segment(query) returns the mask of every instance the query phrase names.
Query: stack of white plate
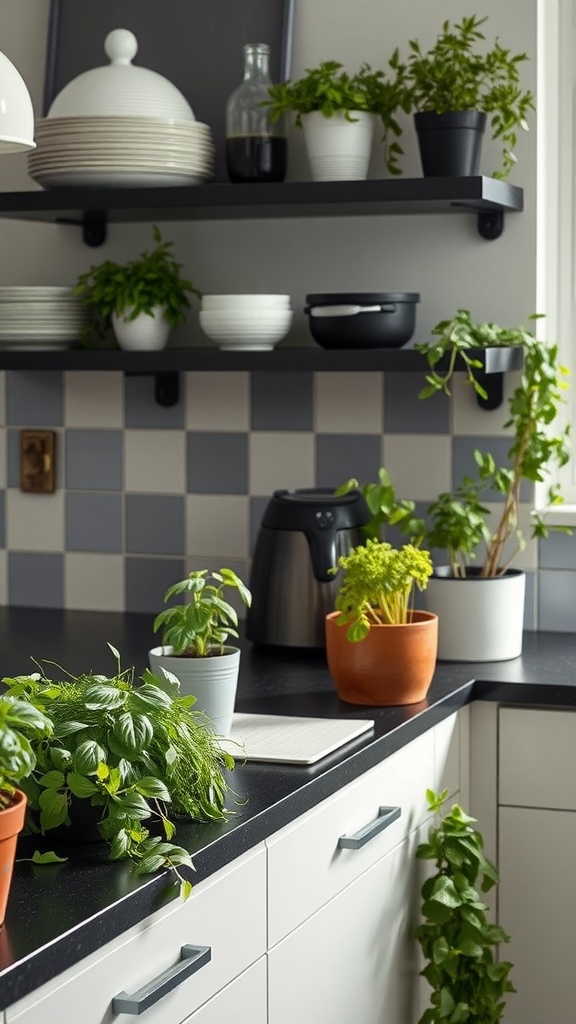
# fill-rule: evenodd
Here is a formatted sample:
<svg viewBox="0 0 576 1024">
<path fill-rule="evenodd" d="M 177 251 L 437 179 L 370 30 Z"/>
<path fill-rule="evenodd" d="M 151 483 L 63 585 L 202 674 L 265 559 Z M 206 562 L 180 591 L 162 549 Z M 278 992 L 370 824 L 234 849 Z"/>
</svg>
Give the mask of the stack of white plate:
<svg viewBox="0 0 576 1024">
<path fill-rule="evenodd" d="M 211 127 L 196 120 L 125 115 L 88 115 L 84 116 L 49 117 L 36 121 L 35 136 L 37 147 L 27 155 L 28 173 L 37 183 L 46 188 L 68 186 L 108 187 L 143 186 L 187 186 L 201 184 L 210 179 L 214 172 L 214 145 Z"/>
<path fill-rule="evenodd" d="M 70 348 L 78 339 L 87 322 L 86 308 L 77 297 L 73 295 L 71 287 L 47 286 L 1 286 L 0 291 L 0 348 L 19 349 L 23 348 L 52 350 Z"/>
<path fill-rule="evenodd" d="M 203 332 L 223 350 L 270 350 L 287 334 L 292 323 L 293 315 L 289 295 L 263 294 L 220 294 L 222 295 L 203 295 L 199 317 Z"/>
</svg>

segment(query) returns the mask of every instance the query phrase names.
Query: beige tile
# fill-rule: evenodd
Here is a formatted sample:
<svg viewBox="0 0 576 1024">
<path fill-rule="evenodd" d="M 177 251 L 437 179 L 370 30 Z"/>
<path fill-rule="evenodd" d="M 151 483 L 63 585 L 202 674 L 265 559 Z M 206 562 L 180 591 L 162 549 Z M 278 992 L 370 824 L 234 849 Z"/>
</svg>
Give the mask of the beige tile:
<svg viewBox="0 0 576 1024">
<path fill-rule="evenodd" d="M 125 607 L 124 584 L 124 563 L 121 555 L 76 553 L 67 553 L 64 557 L 65 608 L 78 610 L 123 612 Z M 107 641 L 103 636 L 103 644 Z"/>
<path fill-rule="evenodd" d="M 124 423 L 123 408 L 123 373 L 107 371 L 67 371 L 64 375 L 64 406 L 65 426 L 79 428 L 122 428 Z"/>
<path fill-rule="evenodd" d="M 285 488 L 289 490 L 315 486 L 315 457 L 314 434 L 305 432 L 257 431 L 249 435 L 249 492 L 253 495 L 269 495 L 276 489 Z"/>
<path fill-rule="evenodd" d="M 6 492 L 6 547 L 11 550 L 60 552 L 64 550 L 64 491 L 59 491 L 53 494 L 28 494 L 11 487 Z"/>
<path fill-rule="evenodd" d="M 250 421 L 250 405 L 249 374 L 245 372 L 203 372 L 186 374 L 186 429 L 217 431 L 245 431 L 249 429 Z"/>
<path fill-rule="evenodd" d="M 186 554 L 191 559 L 215 559 L 219 561 L 229 559 L 247 560 L 249 552 L 249 498 L 245 496 L 215 495 L 188 495 L 186 499 Z"/>
<path fill-rule="evenodd" d="M 185 456 L 185 435 L 183 431 L 128 430 L 124 431 L 125 477 L 125 489 L 130 492 L 161 493 L 183 493 L 186 489 Z"/>
<path fill-rule="evenodd" d="M 382 373 L 366 373 L 320 372 L 315 375 L 316 429 L 319 433 L 357 434 L 381 432 L 383 420 L 383 396 Z"/>
<path fill-rule="evenodd" d="M 451 481 L 451 438 L 446 436 L 400 435 L 387 435 L 384 444 L 384 459 L 383 464 L 390 474 L 397 496 L 417 500 L 431 501 L 440 493 L 449 489 Z"/>
</svg>

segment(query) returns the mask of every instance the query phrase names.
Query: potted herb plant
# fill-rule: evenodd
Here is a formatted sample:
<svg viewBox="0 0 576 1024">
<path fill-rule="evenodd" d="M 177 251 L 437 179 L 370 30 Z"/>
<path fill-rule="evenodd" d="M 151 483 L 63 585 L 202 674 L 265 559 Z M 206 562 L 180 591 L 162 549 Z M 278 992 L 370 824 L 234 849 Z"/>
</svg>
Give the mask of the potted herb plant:
<svg viewBox="0 0 576 1024">
<path fill-rule="evenodd" d="M 348 73 L 340 62 L 330 59 L 309 70 L 300 79 L 274 84 L 269 89 L 269 119 L 273 123 L 285 115 L 293 115 L 295 126 L 302 127 L 313 180 L 366 179 L 370 159 L 375 122 L 379 118 L 384 128 L 385 162 L 390 174 L 400 174 L 397 159 L 402 150 L 395 139 L 402 133 L 394 112 L 398 109 L 397 87 L 391 78 L 387 80 L 383 71 L 374 69 L 364 62 L 356 73 Z"/>
<path fill-rule="evenodd" d="M 238 613 L 225 597 L 226 592 L 235 591 L 246 606 L 251 605 L 251 594 L 248 588 L 233 570 L 223 567 L 219 572 L 193 571 L 185 579 L 174 584 L 165 592 L 164 602 L 169 602 L 174 598 L 184 597 L 183 601 L 165 609 L 156 616 L 153 625 L 154 632 L 162 631 L 163 645 L 149 651 L 150 667 L 157 673 L 166 672 L 179 680 L 183 693 L 195 695 L 198 707 L 208 716 L 218 734 L 226 736 L 230 734 L 239 672 L 240 648 L 227 643 L 229 636 L 238 637 Z"/>
<path fill-rule="evenodd" d="M 429 552 L 410 544 L 395 549 L 389 543 L 368 538 L 366 544 L 355 547 L 349 554 L 340 556 L 333 572 L 342 570 L 342 580 L 335 601 L 335 610 L 326 617 L 326 651 L 329 670 L 341 699 L 351 703 L 385 706 L 414 703 L 424 699 L 431 682 L 436 661 L 438 621 L 436 613 L 412 610 L 414 587 L 424 591 L 433 568 Z"/>
<path fill-rule="evenodd" d="M 499 1024 L 503 1017 L 507 995 L 515 991 L 510 976 L 513 964 L 496 956 L 499 946 L 509 941 L 509 937 L 500 926 L 491 923 L 487 915 L 488 909 L 481 896 L 499 882 L 497 869 L 485 855 L 483 837 L 474 827 L 475 821 L 457 804 L 441 814 L 448 790 L 437 794 L 430 790 L 426 793 L 430 811 L 438 816 L 429 829 L 427 841 L 418 846 L 416 855 L 419 859 L 433 862 L 435 870 L 424 882 L 421 889 L 421 912 L 423 920 L 416 930 L 416 936 L 426 962 L 421 973 L 431 986 L 430 1005 L 421 1016 L 419 1024 L 456 1024 L 465 1020 L 469 1024 Z"/>
<path fill-rule="evenodd" d="M 40 709 L 30 706 L 27 702 L 3 695 L 0 699 L 0 928 L 4 921 L 12 876 L 18 836 L 24 826 L 26 807 L 26 795 L 23 789 L 24 780 L 30 776 L 37 764 L 32 739 L 48 737 L 52 730 L 52 723 Z"/>
<path fill-rule="evenodd" d="M 188 851 L 173 842 L 178 818 L 209 821 L 226 817 L 225 799 L 228 788 L 225 773 L 234 767 L 233 759 L 220 748 L 204 715 L 194 709 L 194 697 L 180 695 L 177 681 L 145 672 L 137 686 L 133 670 L 121 670 L 118 651 L 110 646 L 118 667 L 113 677 L 89 674 L 74 676 L 61 671 L 63 678 L 50 679 L 43 672 L 3 679 L 9 699 L 16 698 L 18 708 L 23 707 L 30 719 L 40 723 L 45 712 L 54 724 L 49 736 L 37 729 L 26 750 L 29 770 L 21 785 L 28 799 L 27 823 L 30 831 L 67 850 L 69 842 L 98 839 L 108 842 L 110 859 L 131 859 L 136 874 L 143 875 L 164 868 L 172 868 L 184 897 L 190 892 L 190 882 L 178 869 L 193 866 Z"/>
<path fill-rule="evenodd" d="M 86 272 L 79 275 L 73 293 L 80 298 L 91 314 L 91 323 L 85 333 L 85 337 L 95 334 L 103 339 L 112 327 L 119 346 L 125 350 L 147 349 L 160 349 L 165 346 L 171 329 L 185 321 L 186 310 L 190 308 L 189 294 L 202 296 L 192 281 L 187 280 L 181 276 L 182 266 L 172 253 L 173 241 L 163 241 L 159 228 L 153 224 L 154 248 L 141 253 L 139 257 L 124 264 L 109 260 L 93 266 Z"/>
<path fill-rule="evenodd" d="M 554 465 L 565 466 L 569 456 L 569 426 L 558 425 L 558 415 L 567 386 L 566 371 L 558 362 L 558 346 L 538 339 L 526 324 L 511 329 L 491 323 L 476 323 L 468 310 L 458 310 L 454 317 L 435 325 L 432 341 L 416 346 L 426 356 L 430 370 L 420 396 L 426 398 L 440 391 L 450 394 L 450 383 L 458 362 L 466 367 L 466 379 L 476 394 L 485 395 L 473 349 L 496 345 L 521 345 L 525 366 L 508 401 L 508 417 L 503 426 L 511 431 L 511 442 L 504 465 L 492 453 L 475 450 L 476 476 L 466 476 L 452 492 L 441 494 L 428 508 L 429 522 L 424 535 L 427 546 L 447 551 L 449 564 L 436 569 L 427 591 L 426 604 L 440 615 L 439 658 L 469 661 L 508 660 L 521 654 L 525 584 L 525 573 L 510 566 L 525 545 L 521 517 L 521 484 L 545 484 Z M 532 512 L 530 528 L 532 538 L 546 537 L 551 528 L 542 513 Z M 556 483 L 548 487 L 548 506 L 562 502 Z M 486 505 L 492 499 L 494 512 Z"/>
<path fill-rule="evenodd" d="M 506 179 L 516 161 L 514 152 L 518 130 L 527 130 L 527 113 L 535 108 L 532 91 L 521 88 L 520 67 L 528 58 L 527 53 L 513 53 L 496 38 L 490 48 L 484 48 L 485 37 L 482 28 L 487 20 L 470 14 L 452 25 L 447 19 L 431 48 L 424 51 L 416 38 L 409 41 L 410 52 L 403 63 L 397 49 L 389 62 L 395 76 L 393 94 L 400 94 L 400 106 L 408 114 L 414 115 L 424 176 L 461 176 L 477 174 L 484 128 L 488 119 L 492 136 L 501 146 L 501 163 L 493 177 Z"/>
</svg>

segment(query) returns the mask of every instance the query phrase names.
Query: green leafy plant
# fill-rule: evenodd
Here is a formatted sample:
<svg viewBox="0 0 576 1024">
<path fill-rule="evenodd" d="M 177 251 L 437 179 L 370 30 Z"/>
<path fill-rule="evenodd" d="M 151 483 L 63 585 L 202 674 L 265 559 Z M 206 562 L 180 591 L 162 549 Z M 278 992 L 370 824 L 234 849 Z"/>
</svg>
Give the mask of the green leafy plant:
<svg viewBox="0 0 576 1024">
<path fill-rule="evenodd" d="M 382 70 L 373 71 L 369 64 L 363 63 L 357 72 L 352 74 L 346 72 L 338 61 L 330 60 L 319 63 L 317 67 L 307 70 L 301 79 L 273 84 L 269 89 L 269 117 L 272 124 L 286 114 L 295 114 L 295 126 L 302 127 L 302 116 L 319 110 L 327 119 L 341 113 L 350 121 L 355 121 L 353 111 L 362 111 L 375 114 L 381 119 L 384 131 L 385 163 L 391 174 L 401 174 L 397 161 L 403 150 L 393 138 L 401 136 L 401 128 L 394 114 L 399 107 L 400 89 L 391 78 L 387 80 Z"/>
<path fill-rule="evenodd" d="M 79 275 L 72 293 L 80 298 L 91 314 L 91 323 L 84 333 L 85 338 L 94 333 L 101 338 L 105 337 L 111 326 L 112 313 L 123 315 L 126 320 L 135 320 L 142 312 L 151 315 L 155 307 L 163 307 L 166 319 L 172 328 L 185 321 L 185 310 L 190 308 L 189 293 L 201 298 L 201 293 L 193 283 L 181 276 L 182 264 L 177 261 L 172 252 L 173 242 L 164 241 L 157 226 L 153 225 L 154 248 L 141 253 L 138 258 L 123 264 L 110 260 L 91 266 L 88 271 Z"/>
<path fill-rule="evenodd" d="M 189 852 L 173 842 L 178 816 L 203 822 L 225 818 L 225 799 L 228 787 L 224 771 L 234 769 L 233 757 L 222 751 L 204 715 L 192 709 L 196 697 L 181 697 L 175 677 L 156 677 L 147 669 L 136 685 L 133 669 L 121 671 L 119 651 L 109 645 L 118 665 L 114 677 L 88 674 L 55 680 L 44 676 L 44 672 L 4 679 L 8 696 L 26 707 L 30 716 L 46 714 L 53 723 L 53 734 L 38 733 L 31 741 L 33 765 L 22 787 L 28 798 L 28 828 L 35 833 L 47 833 L 58 827 L 71 825 L 75 801 L 87 801 L 94 811 L 100 836 L 109 844 L 111 860 L 130 859 L 138 876 L 171 867 L 186 898 L 191 889 L 190 881 L 177 870 L 182 866 L 193 867 Z"/>
<path fill-rule="evenodd" d="M 173 585 L 166 591 L 164 599 L 166 603 L 174 597 L 184 595 L 187 599 L 184 603 L 167 608 L 156 616 L 153 625 L 154 632 L 162 630 L 164 644 L 172 647 L 175 655 L 200 658 L 223 653 L 228 636 L 237 637 L 238 616 L 236 610 L 223 596 L 226 589 L 235 589 L 246 606 L 251 606 L 251 595 L 249 589 L 232 569 L 222 568 L 220 572 L 210 573 L 206 570 L 193 571 L 183 580 Z"/>
<path fill-rule="evenodd" d="M 472 350 L 485 347 L 519 345 L 523 348 L 524 367 L 518 384 L 508 400 L 508 417 L 503 427 L 512 433 L 507 465 L 498 465 L 493 455 L 475 449 L 474 456 L 477 467 L 477 478 L 467 477 L 453 494 L 443 494 L 427 509 L 432 517 L 431 531 L 426 534 L 426 543 L 448 549 L 453 575 L 465 576 L 467 559 L 476 555 L 476 547 L 481 541 L 484 547 L 480 576 L 493 577 L 503 574 L 525 544 L 519 521 L 520 487 L 523 480 L 543 484 L 552 466 L 565 466 L 569 457 L 569 426 L 553 429 L 567 386 L 568 370 L 558 363 L 558 346 L 541 341 L 524 325 L 517 328 L 504 328 L 492 323 L 475 324 L 469 311 L 460 308 L 452 319 L 442 321 L 431 331 L 436 340 L 418 345 L 418 350 L 426 355 L 430 371 L 426 378 L 427 384 L 419 394 L 423 399 L 439 392 L 451 394 L 450 384 L 459 359 L 465 364 L 467 381 L 478 395 L 487 397 L 477 373 L 482 364 Z M 485 518 L 488 512 L 481 500 L 490 491 L 502 494 L 503 500 L 497 523 L 493 529 L 488 528 Z M 547 526 L 542 514 L 532 512 L 532 537 L 546 537 L 550 530 L 567 528 Z M 562 500 L 557 484 L 548 486 L 548 505 L 558 505 Z M 505 546 L 510 539 L 516 542 L 505 556 Z M 439 365 L 445 359 L 448 367 L 443 371 Z"/>
<path fill-rule="evenodd" d="M 424 590 L 433 568 L 429 553 L 409 544 L 397 549 L 390 544 L 367 538 L 366 544 L 357 546 L 349 554 L 340 556 L 333 572 L 343 569 L 343 578 L 335 600 L 335 610 L 340 612 L 337 625 L 348 626 L 347 637 L 353 643 L 364 639 L 373 624 L 400 624 L 409 622 L 414 586 Z"/>
<path fill-rule="evenodd" d="M 429 830 L 427 841 L 419 845 L 416 856 L 420 859 L 434 861 L 435 871 L 422 885 L 422 921 L 415 933 L 426 961 L 422 974 L 431 986 L 430 1006 L 420 1018 L 420 1024 L 498 1024 L 504 1014 L 506 995 L 515 991 L 509 976 L 513 966 L 510 962 L 497 959 L 496 950 L 510 939 L 502 928 L 488 922 L 488 908 L 478 892 L 487 893 L 498 881 L 498 870 L 485 855 L 483 836 L 473 827 L 476 821 L 455 803 Z M 438 793 L 428 790 L 426 794 L 430 811 L 439 816 L 449 790 Z"/>
<path fill-rule="evenodd" d="M 483 49 L 485 38 L 482 27 L 488 19 L 471 15 L 452 25 L 446 20 L 432 47 L 424 52 L 416 39 L 409 40 L 409 55 L 403 64 L 397 49 L 389 62 L 395 76 L 393 91 L 401 94 L 400 105 L 408 115 L 424 110 L 440 114 L 457 111 L 474 110 L 487 113 L 494 140 L 501 140 L 502 152 L 501 167 L 494 172 L 494 177 L 505 179 L 516 161 L 514 152 L 518 129 L 528 130 L 527 115 L 535 107 L 532 91 L 522 89 L 520 83 L 520 65 L 529 59 L 526 53 L 514 54 L 496 39 L 490 49 Z"/>
<path fill-rule="evenodd" d="M 366 501 L 371 517 L 363 529 L 366 536 L 372 539 L 381 540 L 383 528 L 388 525 L 397 527 L 402 533 L 411 537 L 413 543 L 418 544 L 423 538 L 425 531 L 424 521 L 414 515 L 416 503 L 412 500 L 397 498 L 389 472 L 382 466 L 378 473 L 378 481 L 360 485 L 356 478 L 351 478 L 334 490 L 337 496 L 346 494 L 355 489 L 360 489 Z"/>
<path fill-rule="evenodd" d="M 15 790 L 34 771 L 36 760 L 32 740 L 47 737 L 52 733 L 52 723 L 42 711 L 22 700 L 9 696 L 1 696 L 0 701 L 0 811 L 10 806 Z"/>
</svg>

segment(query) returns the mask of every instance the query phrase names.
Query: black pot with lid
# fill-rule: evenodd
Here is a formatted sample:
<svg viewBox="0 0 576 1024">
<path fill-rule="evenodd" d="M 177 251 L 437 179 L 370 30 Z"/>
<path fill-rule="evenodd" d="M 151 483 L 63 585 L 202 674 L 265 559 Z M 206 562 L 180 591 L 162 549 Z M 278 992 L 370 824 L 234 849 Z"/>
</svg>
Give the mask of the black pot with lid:
<svg viewBox="0 0 576 1024">
<path fill-rule="evenodd" d="M 246 636 L 255 643 L 264 645 L 322 649 L 325 645 L 324 623 L 325 615 L 334 610 L 334 602 L 340 580 L 330 570 L 336 566 L 339 557 L 365 541 L 363 526 L 369 522 L 370 514 L 362 493 L 357 488 L 344 495 L 336 496 L 333 489 L 316 489 L 278 490 L 274 492 L 265 509 L 255 547 L 250 578 L 252 601 L 246 620 Z"/>
<path fill-rule="evenodd" d="M 308 315 L 311 334 L 316 342 L 326 349 L 377 348 L 390 348 L 401 347 L 413 337 L 416 323 L 416 306 L 420 299 L 420 292 L 389 292 L 347 293 L 313 293 L 306 295 L 306 305 L 303 311 Z"/>
</svg>

